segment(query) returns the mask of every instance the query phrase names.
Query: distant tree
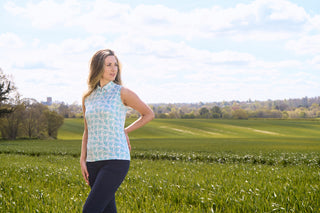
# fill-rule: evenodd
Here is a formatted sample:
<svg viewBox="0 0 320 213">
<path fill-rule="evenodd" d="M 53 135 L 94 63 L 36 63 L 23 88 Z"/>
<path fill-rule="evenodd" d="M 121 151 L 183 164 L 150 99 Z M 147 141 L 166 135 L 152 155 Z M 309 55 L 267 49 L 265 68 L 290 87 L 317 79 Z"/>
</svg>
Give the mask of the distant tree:
<svg viewBox="0 0 320 213">
<path fill-rule="evenodd" d="M 306 96 L 302 98 L 302 107 L 306 107 L 307 108 L 309 106 L 308 101 L 308 97 Z"/>
<path fill-rule="evenodd" d="M 252 105 L 251 103 L 249 108 L 252 110 L 256 110 L 260 108 L 261 108 L 261 103 L 257 101 L 253 102 Z"/>
<path fill-rule="evenodd" d="M 45 137 L 46 133 L 46 127 L 47 129 L 46 122 L 46 118 L 44 112 L 49 109 L 48 108 L 48 107 L 40 103 L 39 103 L 34 99 L 24 99 L 23 101 L 25 105 L 25 109 L 23 123 L 23 129 L 27 137 L 32 138 L 36 137 L 37 138 L 41 138 Z"/>
<path fill-rule="evenodd" d="M 2 137 L 10 140 L 14 140 L 17 138 L 21 124 L 23 120 L 23 113 L 25 109 L 25 108 L 24 104 L 19 103 L 14 106 L 12 111 L 13 112 L 4 114 L 2 119 L 1 126 L 1 133 Z"/>
<path fill-rule="evenodd" d="M 56 112 L 54 111 L 46 110 L 44 113 L 46 117 L 47 125 L 47 130 L 48 136 L 56 139 L 57 138 L 58 130 L 62 125 L 64 121 L 64 117 L 60 115 Z"/>
<path fill-rule="evenodd" d="M 231 109 L 234 111 L 240 109 L 240 107 L 239 103 L 235 102 L 233 102 Z"/>
<path fill-rule="evenodd" d="M 282 114 L 281 118 L 286 119 L 290 118 L 289 117 L 289 115 L 287 111 L 283 111 Z"/>
<path fill-rule="evenodd" d="M 157 107 L 157 111 L 154 113 L 162 114 L 160 113 L 165 113 L 166 111 L 165 107 L 166 108 L 164 105 L 161 105 Z"/>
<path fill-rule="evenodd" d="M 210 114 L 209 116 L 209 111 L 206 107 L 202 107 L 201 109 L 200 107 L 199 113 L 201 118 L 209 118 Z"/>
<path fill-rule="evenodd" d="M 313 109 L 318 110 L 320 108 L 319 104 L 315 103 L 313 103 L 310 108 L 312 111 Z"/>
<path fill-rule="evenodd" d="M 10 93 L 12 93 L 16 89 L 13 83 L 13 81 L 9 80 L 9 77 L 3 73 L 2 69 L 0 67 L 0 117 L 1 117 L 6 114 L 13 112 L 14 109 L 13 108 L 8 102 Z"/>
<path fill-rule="evenodd" d="M 70 106 L 69 104 L 69 109 L 70 113 L 69 117 L 76 118 L 80 118 L 82 115 L 82 106 L 77 104 L 77 102 L 72 103 Z"/>
<path fill-rule="evenodd" d="M 271 110 L 269 116 L 269 118 L 281 118 L 282 117 L 282 113 L 280 111 L 276 110 Z"/>
<path fill-rule="evenodd" d="M 156 118 L 169 118 L 167 117 L 176 118 L 189 118 L 193 117 L 198 118 L 218 118 L 229 119 L 238 114 L 233 111 L 240 109 L 244 110 L 247 114 L 249 118 L 299 118 L 304 115 L 307 118 L 314 118 L 320 116 L 320 107 L 318 107 L 320 103 L 320 95 L 319 97 L 309 98 L 306 97 L 302 98 L 278 100 L 273 100 L 261 101 L 248 99 L 248 101 L 228 101 L 205 103 L 202 102 L 194 103 L 160 104 L 156 104 L 152 105 Z M 128 117 L 134 116 L 129 110 L 128 112 Z M 303 107 L 305 113 L 300 113 Z M 205 108 L 209 109 L 209 113 L 204 109 L 200 109 Z M 71 110 L 69 105 L 71 113 L 76 110 Z M 55 110 L 58 111 L 58 106 Z"/>
<path fill-rule="evenodd" d="M 159 113 L 158 116 L 158 118 L 169 118 L 169 117 L 168 113 Z"/>
<path fill-rule="evenodd" d="M 182 108 L 179 108 L 178 113 L 178 118 L 182 118 L 183 117 L 185 113 Z"/>
<path fill-rule="evenodd" d="M 58 110 L 59 114 L 65 118 L 69 118 L 70 111 L 68 105 L 64 103 L 61 103 L 59 107 L 58 106 Z"/>
<path fill-rule="evenodd" d="M 180 115 L 178 110 L 174 107 L 172 107 L 170 112 L 168 114 L 170 119 L 171 118 L 180 118 Z"/>
<path fill-rule="evenodd" d="M 279 110 L 280 111 L 284 111 L 288 109 L 288 105 L 282 102 L 280 104 L 279 102 L 276 106 L 275 104 L 275 109 Z"/>
<path fill-rule="evenodd" d="M 309 108 L 310 112 L 310 116 L 313 117 L 318 117 L 318 112 L 320 112 L 320 109 L 319 104 L 315 103 L 313 103 Z"/>
<path fill-rule="evenodd" d="M 274 101 L 273 101 L 270 99 L 268 99 L 266 103 L 267 107 L 267 109 L 271 110 L 272 109 L 274 105 Z"/>
<path fill-rule="evenodd" d="M 211 111 L 210 109 L 213 118 L 221 118 L 222 116 L 222 112 L 220 108 L 221 107 L 215 106 L 211 108 Z"/>
<path fill-rule="evenodd" d="M 307 113 L 305 111 L 301 111 L 299 114 L 299 117 L 302 118 L 307 118 Z"/>
<path fill-rule="evenodd" d="M 237 109 L 232 112 L 232 117 L 235 119 L 248 119 L 248 115 L 246 111 L 242 109 Z"/>
<path fill-rule="evenodd" d="M 222 118 L 224 119 L 228 119 L 232 118 L 232 110 L 231 106 L 226 106 L 221 109 L 222 113 Z"/>
<path fill-rule="evenodd" d="M 193 111 L 189 113 L 185 113 L 181 118 L 188 119 L 194 119 L 196 117 Z"/>
</svg>

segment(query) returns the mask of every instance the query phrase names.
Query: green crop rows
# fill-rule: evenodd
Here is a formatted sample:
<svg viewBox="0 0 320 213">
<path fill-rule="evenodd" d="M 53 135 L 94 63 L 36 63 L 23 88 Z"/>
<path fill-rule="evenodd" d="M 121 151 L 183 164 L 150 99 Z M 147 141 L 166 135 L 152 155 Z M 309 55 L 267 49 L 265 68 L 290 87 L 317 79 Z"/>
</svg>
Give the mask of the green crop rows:
<svg viewBox="0 0 320 213">
<path fill-rule="evenodd" d="M 320 120 L 198 120 L 166 120 L 157 119 L 130 135 L 132 146 L 132 159 L 129 173 L 117 193 L 117 203 L 119 212 L 320 212 Z M 79 164 L 79 157 L 83 128 L 81 119 L 68 119 L 58 134 L 59 140 L 34 140 L 0 141 L 0 212 L 80 212 L 90 189 L 82 179 Z"/>
</svg>

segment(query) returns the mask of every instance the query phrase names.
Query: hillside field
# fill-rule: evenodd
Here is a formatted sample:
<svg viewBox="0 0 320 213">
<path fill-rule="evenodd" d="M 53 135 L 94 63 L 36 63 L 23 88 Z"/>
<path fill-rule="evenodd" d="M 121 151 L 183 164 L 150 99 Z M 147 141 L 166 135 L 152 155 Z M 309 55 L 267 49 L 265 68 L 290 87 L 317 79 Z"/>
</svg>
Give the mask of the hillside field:
<svg viewBox="0 0 320 213">
<path fill-rule="evenodd" d="M 130 134 L 132 149 L 132 157 L 131 166 L 126 179 L 117 193 L 117 203 L 119 212 L 315 212 L 320 211 L 320 120 L 221 120 L 199 119 L 155 119 L 144 127 Z M 80 212 L 89 190 L 82 179 L 79 162 L 83 124 L 82 119 L 66 119 L 58 134 L 58 140 L 34 140 L 0 141 L 0 212 Z M 129 119 L 127 125 L 133 121 Z"/>
</svg>

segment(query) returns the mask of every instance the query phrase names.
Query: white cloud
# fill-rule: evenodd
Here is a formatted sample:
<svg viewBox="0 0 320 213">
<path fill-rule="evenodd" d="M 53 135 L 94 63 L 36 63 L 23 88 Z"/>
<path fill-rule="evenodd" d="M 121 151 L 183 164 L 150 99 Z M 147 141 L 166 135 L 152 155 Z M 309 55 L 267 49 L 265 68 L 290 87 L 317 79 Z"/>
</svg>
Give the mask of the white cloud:
<svg viewBox="0 0 320 213">
<path fill-rule="evenodd" d="M 262 67 L 266 69 L 274 69 L 291 68 L 300 68 L 302 67 L 304 63 L 300 61 L 294 60 L 286 60 L 274 62 L 270 61 L 272 62 L 258 60 L 253 63 L 252 62 L 252 67 Z"/>
<path fill-rule="evenodd" d="M 29 3 L 24 7 L 17 6 L 11 2 L 7 3 L 5 7 L 11 14 L 21 15 L 30 19 L 33 26 L 41 28 L 47 28 L 60 25 L 65 26 L 78 26 L 84 29 L 89 33 L 101 34 L 106 33 L 114 35 L 117 33 L 124 33 L 133 36 L 140 35 L 157 37 L 162 36 L 178 36 L 187 39 L 223 37 L 227 36 L 236 40 L 273 40 L 290 38 L 312 26 L 311 21 L 315 17 L 310 17 L 302 7 L 299 7 L 295 4 L 285 0 L 257 0 L 249 4 L 239 4 L 233 8 L 223 8 L 215 6 L 207 9 L 196 9 L 186 12 L 182 12 L 160 5 L 139 5 L 134 8 L 126 4 L 117 3 L 106 0 L 98 0 L 91 2 L 81 2 L 77 0 L 66 0 L 59 4 L 52 0 L 43 0 L 36 4 Z"/>
<path fill-rule="evenodd" d="M 89 3 L 85 9 L 83 6 L 81 13 L 71 19 L 70 23 L 75 26 L 79 26 L 84 29 L 89 33 L 98 34 L 102 34 L 106 33 L 109 34 L 113 34 L 121 32 L 130 32 L 130 26 L 128 21 L 130 20 L 128 16 L 130 13 L 131 9 L 128 5 L 124 4 L 115 3 L 107 0 L 97 0 Z"/>
<path fill-rule="evenodd" d="M 242 97 L 241 93 L 253 94 L 250 88 L 259 83 L 260 87 L 269 90 L 269 86 L 263 86 L 265 81 L 269 84 L 287 73 L 281 69 L 301 66 L 301 61 L 288 60 L 277 62 L 272 62 L 258 60 L 252 54 L 228 50 L 217 52 L 196 49 L 183 42 L 177 43 L 166 40 L 154 40 L 143 37 L 132 38 L 128 36 L 120 37 L 108 43 L 105 38 L 100 36 L 92 36 L 84 39 L 68 39 L 57 43 L 44 46 L 38 46 L 32 49 L 26 47 L 17 53 L 13 51 L 4 57 L 9 61 L 13 54 L 22 60 L 11 60 L 12 73 L 16 76 L 18 85 L 22 85 L 20 89 L 33 92 L 25 93 L 43 99 L 52 92 L 63 98 L 72 98 L 79 97 L 78 102 L 82 93 L 86 88 L 86 79 L 88 75 L 88 64 L 91 57 L 96 50 L 106 46 L 116 49 L 116 53 L 124 64 L 123 76 L 124 82 L 127 86 L 144 94 L 143 98 L 151 102 L 156 102 L 162 98 L 179 101 L 186 99 L 190 101 L 199 100 L 206 95 L 213 100 L 218 97 L 208 92 L 203 92 L 201 96 L 197 95 L 198 88 L 194 92 L 190 97 L 186 93 L 188 85 L 197 82 L 198 87 L 219 93 L 226 94 L 230 98 Z M 151 85 L 164 89 L 161 96 L 154 97 L 155 93 L 146 89 L 155 87 Z M 35 85 L 44 90 L 31 89 Z M 165 99 L 160 101 L 165 102 Z"/>
<path fill-rule="evenodd" d="M 284 95 L 300 88 L 297 96 L 292 92 L 289 97 L 298 97 L 307 91 L 303 81 L 309 82 L 311 86 L 317 84 L 317 77 L 311 78 L 307 78 L 308 75 L 300 76 L 294 75 L 295 73 L 305 69 L 303 61 L 292 60 L 274 61 L 265 61 L 256 59 L 253 55 L 246 53 L 231 51 L 212 52 L 207 50 L 201 50 L 193 48 L 182 42 L 176 43 L 164 40 L 153 40 L 145 38 L 137 38 L 124 37 L 116 39 L 114 47 L 120 52 L 125 63 L 124 78 L 127 85 L 139 94 L 142 94 L 144 99 L 150 102 L 165 102 L 165 100 L 170 100 L 170 102 L 180 102 L 185 99 L 191 102 L 209 100 L 207 101 L 221 100 L 240 99 L 245 100 L 249 98 L 260 100 L 263 99 L 285 97 Z M 295 81 L 298 77 L 302 81 Z"/>
<path fill-rule="evenodd" d="M 251 54 L 234 51 L 229 51 L 213 52 L 206 50 L 200 50 L 192 47 L 183 42 L 178 43 L 166 40 L 152 40 L 144 37 L 131 39 L 133 38 L 125 36 L 117 39 L 115 41 L 110 47 L 116 49 L 121 56 L 118 58 L 124 62 L 124 79 L 130 79 L 130 81 L 142 82 L 145 78 L 157 82 L 158 84 L 162 81 L 166 82 L 180 80 L 180 81 L 196 79 L 200 78 L 206 82 L 211 81 L 216 78 L 221 78 L 221 74 L 231 75 L 248 72 L 248 66 L 256 61 L 255 57 Z M 253 73 L 256 71 L 250 68 L 249 69 Z M 219 76 L 215 73 L 221 73 Z"/>
<path fill-rule="evenodd" d="M 294 50 L 297 54 L 316 54 L 320 53 L 320 34 L 316 35 L 312 35 L 308 36 L 309 35 L 304 36 L 297 40 L 291 40 L 287 42 L 286 47 L 286 48 L 290 50 Z"/>
<path fill-rule="evenodd" d="M 13 33 L 9 32 L 7 33 L 0 34 L 0 47 L 3 48 L 10 48 L 8 49 L 15 48 L 19 48 L 24 46 L 24 42 L 21 40 L 19 36 Z"/>
<path fill-rule="evenodd" d="M 319 55 L 308 61 L 289 58 L 275 61 L 244 51 L 229 46 L 222 50 L 213 51 L 205 47 L 199 48 L 192 42 L 206 38 L 212 42 L 217 36 L 226 41 L 245 41 L 253 45 L 265 41 L 277 41 L 281 39 L 289 39 L 286 49 L 305 54 L 319 54 L 320 38 L 316 33 L 319 28 L 309 20 L 320 20 L 319 16 L 310 17 L 303 8 L 284 0 L 258 0 L 248 4 L 239 4 L 232 8 L 223 8 L 216 6 L 205 9 L 196 9 L 186 12 L 180 11 L 160 5 L 139 5 L 135 7 L 106 0 L 101 0 L 81 2 L 77 0 L 63 1 L 44 0 L 19 6 L 13 3 L 6 3 L 6 9 L 13 14 L 22 16 L 31 21 L 34 28 L 49 29 L 57 27 L 80 27 L 85 33 L 76 38 L 53 41 L 46 43 L 42 37 L 32 38 L 29 42 L 12 33 L 0 34 L 0 47 L 6 51 L 0 51 L 1 65 L 5 72 L 14 74 L 19 90 L 24 92 L 24 97 L 33 97 L 43 101 L 46 96 L 72 103 L 75 99 L 80 102 L 82 93 L 86 88 L 89 60 L 97 49 L 110 48 L 114 50 L 124 65 L 123 74 L 124 83 L 139 94 L 146 102 L 188 102 L 203 101 L 260 99 L 276 98 L 283 94 L 283 99 L 290 94 L 294 97 L 305 96 L 311 88 L 319 88 L 319 78 L 311 71 L 306 71 L 306 64 L 315 69 L 320 65 Z M 274 48 L 282 51 L 281 46 Z M 59 29 L 57 33 L 66 31 Z M 312 31 L 315 35 L 308 34 Z"/>
<path fill-rule="evenodd" d="M 309 63 L 310 64 L 316 68 L 316 69 L 320 69 L 320 55 L 318 55 L 314 56 L 311 60 L 308 61 Z"/>
<path fill-rule="evenodd" d="M 5 73 L 12 74 L 19 91 L 25 97 L 32 97 L 38 100 L 43 100 L 48 96 L 52 96 L 56 100 L 66 101 L 71 103 L 75 100 L 81 100 L 81 95 L 86 89 L 86 79 L 88 75 L 88 63 L 94 51 L 92 49 L 96 50 L 99 47 L 103 46 L 105 42 L 101 37 L 93 36 L 82 40 L 77 39 L 73 40 L 69 39 L 59 43 L 44 45 L 40 45 L 41 41 L 35 40 L 36 46 L 33 41 L 29 45 L 13 50 L 8 49 L 4 52 L 0 51 L 1 65 Z"/>
<path fill-rule="evenodd" d="M 209 9 L 200 9 L 196 10 L 191 13 L 192 20 L 194 21 L 195 30 L 197 31 L 196 35 L 203 37 L 208 37 L 227 36 L 237 40 L 275 40 L 289 38 L 294 34 L 305 29 L 305 24 L 309 22 L 309 17 L 303 8 L 284 0 L 258 0 L 248 4 L 238 4 L 237 7 L 224 9 L 218 7 L 214 7 Z"/>
<path fill-rule="evenodd" d="M 256 2 L 262 2 L 262 5 L 266 4 L 267 5 L 272 9 L 272 11 L 269 16 L 271 20 L 283 20 L 296 21 L 297 23 L 301 22 L 305 22 L 308 17 L 308 15 L 304 9 L 303 7 L 300 7 L 295 4 L 288 1 L 280 0 L 282 1 L 276 0 L 261 0 Z"/>
<path fill-rule="evenodd" d="M 4 7 L 5 9 L 15 15 L 20 15 L 29 19 L 32 21 L 32 26 L 43 29 L 47 29 L 53 26 L 62 24 L 63 25 L 67 25 L 69 21 L 76 17 L 80 13 L 79 8 L 79 3 L 75 0 L 65 0 L 60 4 L 55 1 L 51 0 L 44 0 L 37 3 L 28 2 L 25 7 L 20 7 L 16 5 L 16 4 L 12 2 L 8 2 Z"/>
<path fill-rule="evenodd" d="M 308 31 L 317 30 L 319 33 L 320 27 L 320 15 L 316 14 L 318 15 L 314 15 L 313 17 L 310 17 L 310 20 L 307 27 L 308 27 Z"/>
</svg>

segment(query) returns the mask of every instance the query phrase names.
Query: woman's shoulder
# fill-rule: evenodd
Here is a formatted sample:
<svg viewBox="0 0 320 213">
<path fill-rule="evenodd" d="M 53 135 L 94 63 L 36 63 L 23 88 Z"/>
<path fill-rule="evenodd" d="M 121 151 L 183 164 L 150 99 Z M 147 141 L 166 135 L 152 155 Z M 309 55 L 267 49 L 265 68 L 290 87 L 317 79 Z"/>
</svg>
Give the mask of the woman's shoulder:
<svg viewBox="0 0 320 213">
<path fill-rule="evenodd" d="M 121 88 L 120 95 L 121 93 L 121 97 L 123 104 L 127 106 L 128 104 L 128 100 L 131 99 L 129 98 L 134 96 L 136 95 L 133 91 L 128 88 L 124 86 L 122 86 Z"/>
<path fill-rule="evenodd" d="M 124 95 L 125 96 L 134 94 L 134 92 L 128 88 L 124 86 L 121 86 L 121 95 Z"/>
</svg>

